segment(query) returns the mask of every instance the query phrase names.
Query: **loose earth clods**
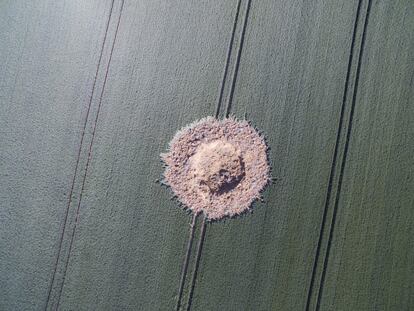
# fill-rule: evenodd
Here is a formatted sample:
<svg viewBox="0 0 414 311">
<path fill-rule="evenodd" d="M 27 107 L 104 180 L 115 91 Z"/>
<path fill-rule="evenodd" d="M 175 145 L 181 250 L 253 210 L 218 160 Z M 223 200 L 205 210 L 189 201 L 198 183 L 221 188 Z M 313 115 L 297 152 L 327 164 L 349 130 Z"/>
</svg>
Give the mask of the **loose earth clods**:
<svg viewBox="0 0 414 311">
<path fill-rule="evenodd" d="M 267 157 L 267 147 L 263 137 L 246 121 L 239 121 L 233 118 L 218 120 L 212 117 L 208 117 L 194 123 L 179 131 L 171 141 L 169 147 L 169 152 L 161 155 L 166 167 L 164 174 L 164 181 L 172 190 L 183 204 L 195 213 L 203 212 L 209 219 L 218 219 L 239 214 L 249 209 L 253 201 L 259 198 L 261 192 L 270 180 L 270 170 Z"/>
</svg>

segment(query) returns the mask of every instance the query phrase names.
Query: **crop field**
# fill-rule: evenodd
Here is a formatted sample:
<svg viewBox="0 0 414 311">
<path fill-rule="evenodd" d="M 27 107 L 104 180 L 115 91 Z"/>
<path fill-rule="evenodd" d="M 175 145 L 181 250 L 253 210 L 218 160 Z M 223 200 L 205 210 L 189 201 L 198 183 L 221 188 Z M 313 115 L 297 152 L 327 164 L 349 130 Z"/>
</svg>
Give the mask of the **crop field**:
<svg viewBox="0 0 414 311">
<path fill-rule="evenodd" d="M 414 305 L 414 1 L 362 0 L 343 1 L 321 0 L 202 0 L 61 0 L 17 1 L 5 0 L 0 7 L 0 310 L 235 310 L 411 310 Z M 160 157 L 177 131 L 195 121 L 207 117 L 245 119 L 266 138 L 272 180 L 250 210 L 239 215 L 212 221 L 202 213 L 195 215 L 179 204 L 170 188 L 162 186 L 164 167 Z"/>
</svg>

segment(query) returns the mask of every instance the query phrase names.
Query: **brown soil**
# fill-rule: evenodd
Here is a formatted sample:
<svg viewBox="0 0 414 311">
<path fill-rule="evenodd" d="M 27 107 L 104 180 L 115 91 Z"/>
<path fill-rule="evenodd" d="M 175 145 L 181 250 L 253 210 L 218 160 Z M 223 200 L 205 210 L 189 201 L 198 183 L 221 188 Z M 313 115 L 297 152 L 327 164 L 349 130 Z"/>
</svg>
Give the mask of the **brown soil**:
<svg viewBox="0 0 414 311">
<path fill-rule="evenodd" d="M 171 141 L 168 153 L 162 154 L 162 158 L 166 165 L 164 176 L 165 181 L 183 204 L 195 213 L 204 212 L 209 219 L 218 219 L 239 214 L 249 209 L 253 201 L 259 198 L 261 192 L 270 180 L 267 156 L 267 147 L 263 138 L 247 121 L 239 121 L 233 118 L 219 120 L 209 117 L 192 124 L 179 131 Z"/>
</svg>

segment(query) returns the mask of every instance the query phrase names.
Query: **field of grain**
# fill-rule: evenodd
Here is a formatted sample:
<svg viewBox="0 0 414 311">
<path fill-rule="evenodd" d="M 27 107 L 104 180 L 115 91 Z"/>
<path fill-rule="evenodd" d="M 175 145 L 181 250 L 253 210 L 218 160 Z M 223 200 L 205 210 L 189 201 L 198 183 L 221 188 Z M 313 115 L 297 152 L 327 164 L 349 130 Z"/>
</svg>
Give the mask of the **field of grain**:
<svg viewBox="0 0 414 311">
<path fill-rule="evenodd" d="M 61 0 L 17 1 L 5 0 L 0 7 L 0 310 L 371 310 L 411 310 L 414 302 L 414 1 L 364 0 L 341 1 L 319 0 L 230 0 L 226 1 L 164 0 Z M 265 135 L 273 180 L 249 212 L 214 222 L 180 207 L 171 190 L 159 184 L 164 170 L 160 157 L 178 129 L 208 115 L 222 119 L 229 116 L 248 121 Z"/>
</svg>

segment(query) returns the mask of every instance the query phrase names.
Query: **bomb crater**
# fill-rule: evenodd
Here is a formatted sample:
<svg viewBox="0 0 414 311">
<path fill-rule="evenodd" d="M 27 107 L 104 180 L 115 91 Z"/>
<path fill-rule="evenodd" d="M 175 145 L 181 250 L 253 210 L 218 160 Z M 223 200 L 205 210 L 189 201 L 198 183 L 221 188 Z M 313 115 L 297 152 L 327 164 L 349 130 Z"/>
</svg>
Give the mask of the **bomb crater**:
<svg viewBox="0 0 414 311">
<path fill-rule="evenodd" d="M 267 146 L 262 135 L 245 120 L 240 121 L 233 118 L 228 118 L 221 120 L 211 117 L 207 117 L 189 125 L 178 131 L 170 143 L 168 152 L 160 156 L 165 164 L 164 183 L 168 185 L 181 203 L 195 214 L 202 213 L 211 220 L 234 216 L 249 210 L 253 202 L 261 197 L 261 193 L 270 180 L 270 169 L 267 157 Z"/>
</svg>

